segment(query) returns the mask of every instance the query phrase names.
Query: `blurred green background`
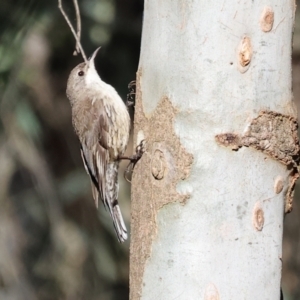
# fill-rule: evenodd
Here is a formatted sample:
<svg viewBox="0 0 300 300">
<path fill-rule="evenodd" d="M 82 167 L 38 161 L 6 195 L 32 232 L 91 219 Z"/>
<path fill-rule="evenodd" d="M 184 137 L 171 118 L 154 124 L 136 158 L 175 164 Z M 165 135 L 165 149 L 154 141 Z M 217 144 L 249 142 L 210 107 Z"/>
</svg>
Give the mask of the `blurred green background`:
<svg viewBox="0 0 300 300">
<path fill-rule="evenodd" d="M 71 111 L 65 92 L 67 78 L 72 68 L 82 61 L 81 56 L 72 56 L 75 44 L 74 39 L 57 7 L 57 1 L 23 0 L 1 0 L 0 13 L 0 208 L 0 300 L 60 300 L 128 299 L 129 242 L 118 244 L 110 218 L 101 206 L 97 212 L 92 199 L 89 180 L 84 170 L 79 151 L 79 144 L 71 125 Z M 143 8 L 143 0 L 81 0 L 80 4 L 83 24 L 82 43 L 88 57 L 100 44 L 102 48 L 95 63 L 103 80 L 113 85 L 125 100 L 129 81 L 135 79 L 139 56 Z M 285 223 L 282 284 L 286 300 L 300 300 L 300 216 L 299 193 L 296 193 L 293 212 L 286 217 Z M 296 105 L 300 106 L 300 17 L 297 12 L 293 60 L 293 85 Z M 128 228 L 130 216 L 130 186 L 120 176 L 120 203 Z M 74 23 L 75 20 L 72 0 L 64 0 L 64 8 Z"/>
<path fill-rule="evenodd" d="M 57 1 L 23 0 L 1 0 L 0 9 L 0 150 L 0 300 L 37 300 L 128 299 L 129 291 L 129 242 L 118 244 L 109 214 L 101 207 L 97 212 L 92 198 L 89 179 L 85 171 L 81 160 L 78 141 L 71 124 L 71 109 L 65 93 L 67 79 L 71 69 L 83 60 L 81 56 L 73 57 L 75 41 L 57 6 Z M 82 0 L 80 4 L 83 24 L 82 43 L 88 57 L 98 46 L 102 46 L 96 64 L 102 79 L 116 87 L 124 100 L 126 97 L 128 83 L 135 78 L 139 57 L 143 7 L 143 0 Z M 120 203 L 128 228 L 130 216 L 130 186 L 120 175 Z M 71 20 L 75 21 L 73 1 L 65 0 L 63 5 Z"/>
</svg>

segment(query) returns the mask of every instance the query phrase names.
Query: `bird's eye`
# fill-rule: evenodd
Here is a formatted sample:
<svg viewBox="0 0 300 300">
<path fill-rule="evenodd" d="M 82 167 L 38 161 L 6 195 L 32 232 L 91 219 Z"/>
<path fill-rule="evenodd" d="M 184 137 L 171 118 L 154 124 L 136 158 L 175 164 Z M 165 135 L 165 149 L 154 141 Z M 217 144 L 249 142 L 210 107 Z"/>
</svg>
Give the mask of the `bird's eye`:
<svg viewBox="0 0 300 300">
<path fill-rule="evenodd" d="M 78 74 L 79 76 L 83 76 L 84 74 L 84 72 L 83 71 L 79 71 Z"/>
</svg>

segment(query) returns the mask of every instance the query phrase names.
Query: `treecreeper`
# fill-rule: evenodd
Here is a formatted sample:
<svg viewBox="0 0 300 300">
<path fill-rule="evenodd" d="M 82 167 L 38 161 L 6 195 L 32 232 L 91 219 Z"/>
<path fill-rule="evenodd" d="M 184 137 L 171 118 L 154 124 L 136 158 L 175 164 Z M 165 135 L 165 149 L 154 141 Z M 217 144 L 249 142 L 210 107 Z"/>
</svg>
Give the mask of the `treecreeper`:
<svg viewBox="0 0 300 300">
<path fill-rule="evenodd" d="M 86 171 L 89 175 L 91 181 L 93 197 L 97 208 L 99 199 L 100 199 L 108 209 L 113 221 L 114 227 L 119 241 L 122 242 L 127 239 L 127 231 L 118 202 L 118 189 L 119 191 L 118 176 L 119 162 L 125 152 L 128 142 L 130 130 L 130 118 L 127 107 L 115 89 L 110 85 L 102 81 L 95 68 L 94 60 L 100 48 L 97 48 L 88 61 L 79 64 L 72 70 L 68 79 L 66 94 L 70 102 L 72 110 L 72 123 L 81 145 L 81 155 Z"/>
</svg>

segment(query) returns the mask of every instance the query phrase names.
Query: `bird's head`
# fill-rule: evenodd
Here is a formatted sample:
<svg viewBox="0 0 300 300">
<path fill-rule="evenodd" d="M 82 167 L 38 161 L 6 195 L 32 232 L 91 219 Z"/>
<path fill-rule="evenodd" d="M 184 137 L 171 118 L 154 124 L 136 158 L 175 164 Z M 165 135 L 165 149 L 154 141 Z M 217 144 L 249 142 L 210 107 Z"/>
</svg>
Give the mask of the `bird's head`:
<svg viewBox="0 0 300 300">
<path fill-rule="evenodd" d="M 92 85 L 101 82 L 100 76 L 98 74 L 96 70 L 94 61 L 97 54 L 101 47 L 98 47 L 94 52 L 90 58 L 85 62 L 78 64 L 71 72 L 68 79 L 67 88 L 66 92 L 69 99 L 71 103 L 71 105 L 74 104 L 81 94 L 84 93 L 87 88 Z"/>
</svg>

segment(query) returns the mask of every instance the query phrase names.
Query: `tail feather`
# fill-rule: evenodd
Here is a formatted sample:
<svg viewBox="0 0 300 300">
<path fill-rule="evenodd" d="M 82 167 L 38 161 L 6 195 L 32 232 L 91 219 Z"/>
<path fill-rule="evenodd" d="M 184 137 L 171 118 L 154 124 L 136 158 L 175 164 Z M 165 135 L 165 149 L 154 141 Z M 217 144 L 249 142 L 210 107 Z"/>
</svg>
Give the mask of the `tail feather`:
<svg viewBox="0 0 300 300">
<path fill-rule="evenodd" d="M 114 225 L 117 235 L 119 241 L 124 242 L 127 238 L 127 231 L 117 199 L 118 199 L 119 186 L 118 179 L 118 174 L 119 162 L 111 162 L 106 165 L 101 158 L 101 148 L 99 147 L 97 154 L 92 160 L 94 164 L 89 164 L 89 156 L 84 154 L 84 148 L 81 149 L 81 154 L 82 158 L 86 171 L 90 176 L 91 180 L 93 197 L 95 201 L 96 206 L 98 209 L 98 200 L 99 198 L 103 200 L 104 207 L 109 210 L 109 212 L 113 220 Z M 104 153 L 105 155 L 108 153 Z"/>
<path fill-rule="evenodd" d="M 117 234 L 118 239 L 120 242 L 124 242 L 128 238 L 126 226 L 124 222 L 120 208 L 117 201 L 115 201 L 113 209 L 111 213 L 115 230 Z"/>
<path fill-rule="evenodd" d="M 108 206 L 111 216 L 113 220 L 114 227 L 117 234 L 118 240 L 123 243 L 127 238 L 127 231 L 122 215 L 117 199 L 118 197 L 118 191 L 119 187 L 118 180 L 118 162 L 113 163 L 109 163 L 107 167 L 106 174 L 106 182 L 105 201 L 104 199 L 105 206 Z"/>
<path fill-rule="evenodd" d="M 98 192 L 98 190 L 96 186 L 95 186 L 93 182 L 91 182 L 91 184 L 93 199 L 94 199 L 96 208 L 98 208 L 99 190 Z"/>
<path fill-rule="evenodd" d="M 96 207 L 98 208 L 98 199 L 102 200 L 104 204 L 104 207 L 109 209 L 110 214 L 113 220 L 114 227 L 119 241 L 124 242 L 127 238 L 127 231 L 117 199 L 118 199 L 118 192 L 119 188 L 118 179 L 118 172 L 119 162 L 111 162 L 107 164 L 108 155 L 107 151 L 100 147 L 96 147 L 96 155 L 92 155 L 92 153 L 84 149 L 84 144 L 81 148 L 81 153 L 84 164 L 86 171 L 90 176 L 92 188 L 93 197 L 95 202 Z"/>
</svg>

